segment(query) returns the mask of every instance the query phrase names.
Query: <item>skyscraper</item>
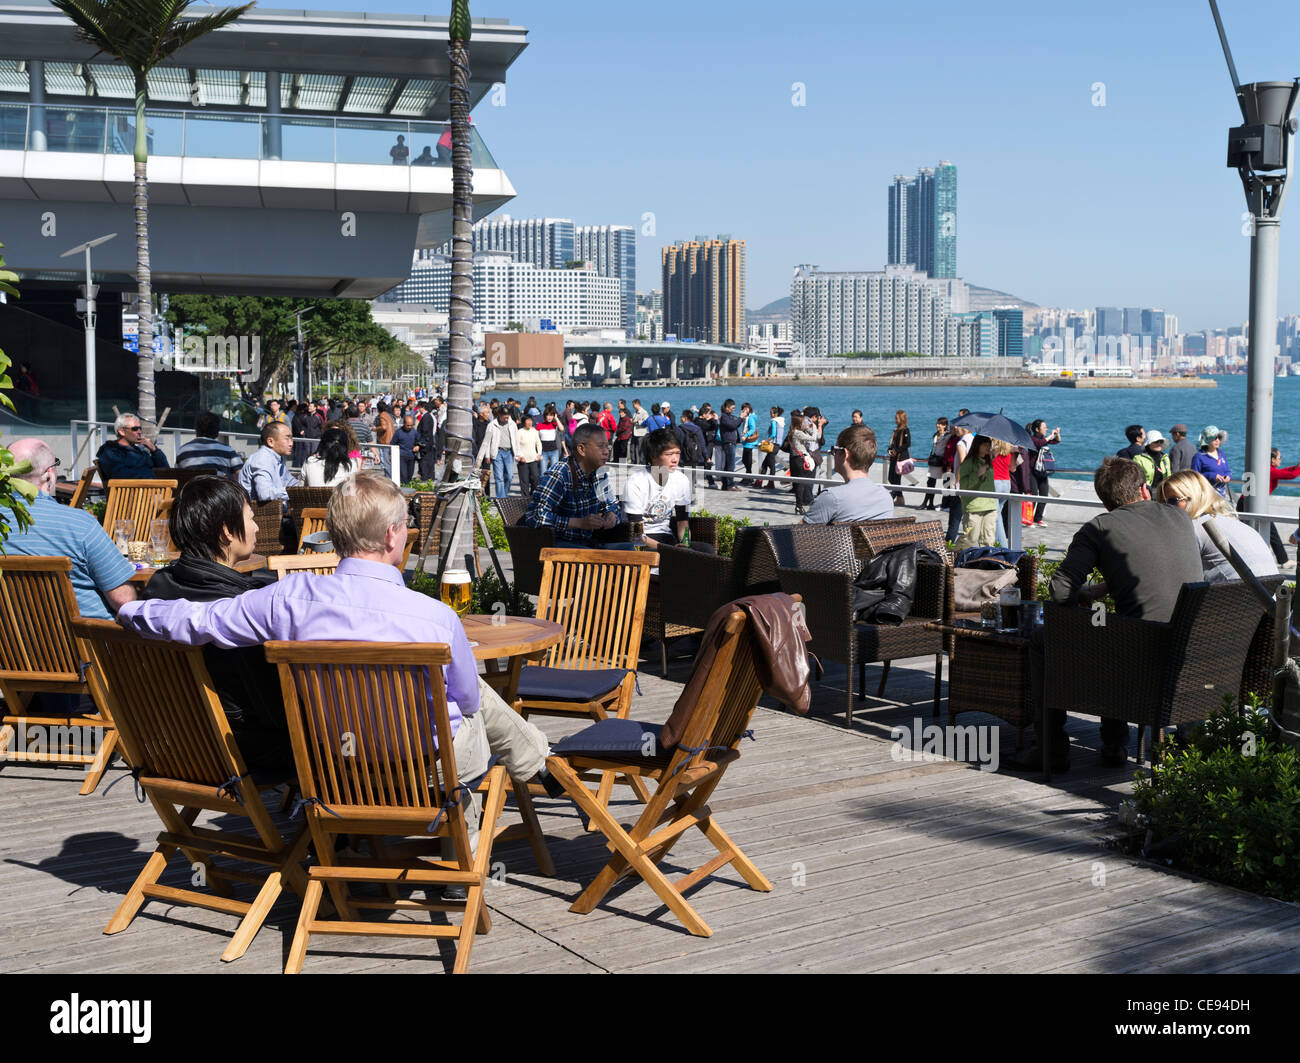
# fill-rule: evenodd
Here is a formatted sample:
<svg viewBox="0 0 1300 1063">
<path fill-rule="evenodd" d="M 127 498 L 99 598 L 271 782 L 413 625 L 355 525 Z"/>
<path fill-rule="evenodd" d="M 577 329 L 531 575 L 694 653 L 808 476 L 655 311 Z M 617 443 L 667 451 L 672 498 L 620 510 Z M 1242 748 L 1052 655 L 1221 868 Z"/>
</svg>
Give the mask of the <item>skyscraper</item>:
<svg viewBox="0 0 1300 1063">
<path fill-rule="evenodd" d="M 913 179 L 896 174 L 888 189 L 888 237 L 887 262 L 891 265 L 910 265 L 936 279 L 956 278 L 956 238 L 957 174 L 955 165 L 942 160 L 936 168 L 920 168 Z"/>
<path fill-rule="evenodd" d="M 997 356 L 1022 359 L 1024 354 L 1023 331 L 1023 311 L 1018 307 L 996 307 L 991 311 L 996 328 L 996 345 L 995 352 Z"/>
<path fill-rule="evenodd" d="M 932 235 L 927 246 L 932 247 L 930 275 L 936 279 L 955 278 L 957 274 L 957 168 L 949 162 L 941 160 L 932 177 L 933 197 L 933 210 L 927 213 L 933 225 Z"/>
<path fill-rule="evenodd" d="M 575 258 L 593 266 L 600 276 L 617 278 L 621 282 L 623 314 L 623 326 L 631 337 L 635 335 L 636 321 L 636 248 L 635 233 L 632 227 L 623 225 L 580 226 L 575 231 Z"/>
<path fill-rule="evenodd" d="M 663 281 L 663 325 L 665 334 L 675 334 L 679 339 L 703 342 L 743 344 L 746 340 L 746 245 L 744 240 L 734 240 L 727 234 L 720 234 L 715 240 L 697 236 L 694 241 L 684 241 L 661 250 Z"/>
</svg>

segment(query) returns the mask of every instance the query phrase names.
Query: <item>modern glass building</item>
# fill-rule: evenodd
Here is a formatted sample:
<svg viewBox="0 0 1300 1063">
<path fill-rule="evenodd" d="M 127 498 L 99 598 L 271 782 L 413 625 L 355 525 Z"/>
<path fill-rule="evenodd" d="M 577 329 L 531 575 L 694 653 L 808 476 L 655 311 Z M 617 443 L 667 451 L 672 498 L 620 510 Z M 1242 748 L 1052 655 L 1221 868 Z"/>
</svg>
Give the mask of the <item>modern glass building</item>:
<svg viewBox="0 0 1300 1063">
<path fill-rule="evenodd" d="M 1122 311 L 1115 307 L 1097 307 L 1095 311 L 1097 336 L 1118 336 L 1124 334 L 1124 316 Z"/>
<path fill-rule="evenodd" d="M 996 332 L 996 355 L 1002 357 L 1023 358 L 1024 352 L 1023 327 L 1023 311 L 1018 307 L 996 307 L 991 312 Z"/>
<path fill-rule="evenodd" d="M 887 262 L 891 265 L 912 266 L 934 278 L 956 278 L 956 239 L 957 175 L 956 166 L 942 160 L 936 168 L 920 168 L 913 179 L 896 174 L 888 189 L 888 237 Z"/>
<path fill-rule="evenodd" d="M 621 283 L 623 315 L 622 323 L 630 339 L 636 335 L 636 253 L 635 230 L 630 226 L 620 225 L 582 226 L 576 229 L 575 258 L 593 266 L 600 276 L 617 278 Z"/>
</svg>

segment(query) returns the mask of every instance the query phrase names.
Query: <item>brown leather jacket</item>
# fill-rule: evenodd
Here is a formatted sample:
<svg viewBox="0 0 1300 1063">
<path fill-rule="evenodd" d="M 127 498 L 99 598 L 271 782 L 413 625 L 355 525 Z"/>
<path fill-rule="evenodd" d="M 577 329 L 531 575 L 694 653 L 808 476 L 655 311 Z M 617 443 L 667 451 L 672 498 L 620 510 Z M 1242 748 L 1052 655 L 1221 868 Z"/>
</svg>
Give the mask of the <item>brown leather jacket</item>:
<svg viewBox="0 0 1300 1063">
<path fill-rule="evenodd" d="M 800 603 L 784 592 L 742 597 L 719 608 L 710 618 L 690 680 L 680 695 L 660 736 L 661 747 L 672 748 L 681 739 L 708 677 L 717 648 L 719 629 L 734 609 L 747 613 L 749 636 L 755 639 L 757 677 L 765 693 L 805 715 L 809 710 L 811 698 L 809 665 L 805 645 L 811 638 Z"/>
</svg>

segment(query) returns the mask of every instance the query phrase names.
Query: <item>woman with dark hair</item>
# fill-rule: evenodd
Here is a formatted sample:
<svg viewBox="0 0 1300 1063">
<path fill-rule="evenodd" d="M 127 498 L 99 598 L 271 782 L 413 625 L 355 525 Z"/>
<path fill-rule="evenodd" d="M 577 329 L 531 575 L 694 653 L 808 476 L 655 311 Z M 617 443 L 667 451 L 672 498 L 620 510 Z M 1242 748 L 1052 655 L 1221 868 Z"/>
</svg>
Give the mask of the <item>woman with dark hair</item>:
<svg viewBox="0 0 1300 1063">
<path fill-rule="evenodd" d="M 888 482 L 892 485 L 901 485 L 901 475 L 898 467 L 900 462 L 910 459 L 910 449 L 911 439 L 906 410 L 899 409 L 896 413 L 894 430 L 891 436 L 888 452 L 889 463 L 888 474 Z M 905 503 L 904 495 L 900 492 L 890 492 L 896 505 Z"/>
<path fill-rule="evenodd" d="M 1028 452 L 1028 462 L 1034 486 L 1034 494 L 1046 499 L 1049 493 L 1049 478 L 1050 470 L 1045 467 L 1045 462 L 1039 460 L 1040 453 L 1051 445 L 1060 443 L 1060 427 L 1056 428 L 1050 436 L 1046 434 L 1046 421 L 1041 418 L 1030 422 L 1026 427 L 1032 437 L 1034 449 Z M 1033 523 L 1038 526 L 1045 526 L 1043 519 L 1045 502 L 1040 502 L 1035 505 L 1033 516 Z M 1022 526 L 1028 526 L 1027 522 L 1022 521 Z"/>
<path fill-rule="evenodd" d="M 330 427 L 322 434 L 318 450 L 303 464 L 303 480 L 307 487 L 333 487 L 342 483 L 354 474 L 359 464 L 350 457 L 351 444 L 345 431 L 338 427 Z"/>
<path fill-rule="evenodd" d="M 812 501 L 812 485 L 804 482 L 814 477 L 816 445 L 817 419 L 797 410 L 791 414 L 789 435 L 790 449 L 790 474 L 794 478 L 795 516 L 802 516 Z"/>
<path fill-rule="evenodd" d="M 515 454 L 521 490 L 524 499 L 529 499 L 540 482 L 542 451 L 542 440 L 531 415 L 524 414 L 522 424 L 517 433 L 519 447 Z"/>
<path fill-rule="evenodd" d="M 175 497 L 169 522 L 172 541 L 182 554 L 179 559 L 152 575 L 141 596 L 146 599 L 183 599 L 202 602 L 231 598 L 274 582 L 276 577 L 266 569 L 245 574 L 234 567 L 252 555 L 258 530 L 248 498 L 238 485 L 224 477 L 202 476 L 184 485 Z M 277 670 L 267 663 L 262 647 L 220 649 L 210 645 L 203 648 L 205 661 L 247 766 L 253 770 L 291 766 L 293 762 Z"/>
<path fill-rule="evenodd" d="M 615 437 L 613 455 L 613 462 L 619 463 L 628 461 L 630 443 L 633 437 L 634 423 L 624 400 L 619 400 L 619 413 L 615 431 Z"/>
</svg>

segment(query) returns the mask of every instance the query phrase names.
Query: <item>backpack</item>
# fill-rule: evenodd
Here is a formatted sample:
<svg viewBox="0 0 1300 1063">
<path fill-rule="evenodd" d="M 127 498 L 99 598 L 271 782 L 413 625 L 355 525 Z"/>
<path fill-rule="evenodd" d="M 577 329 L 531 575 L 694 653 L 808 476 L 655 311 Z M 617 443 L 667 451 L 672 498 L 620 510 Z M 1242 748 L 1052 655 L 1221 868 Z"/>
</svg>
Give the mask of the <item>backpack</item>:
<svg viewBox="0 0 1300 1063">
<path fill-rule="evenodd" d="M 956 457 L 959 439 L 955 432 L 950 432 L 945 443 L 943 453 L 943 465 L 945 469 L 951 469 L 954 463 Z"/>
</svg>

